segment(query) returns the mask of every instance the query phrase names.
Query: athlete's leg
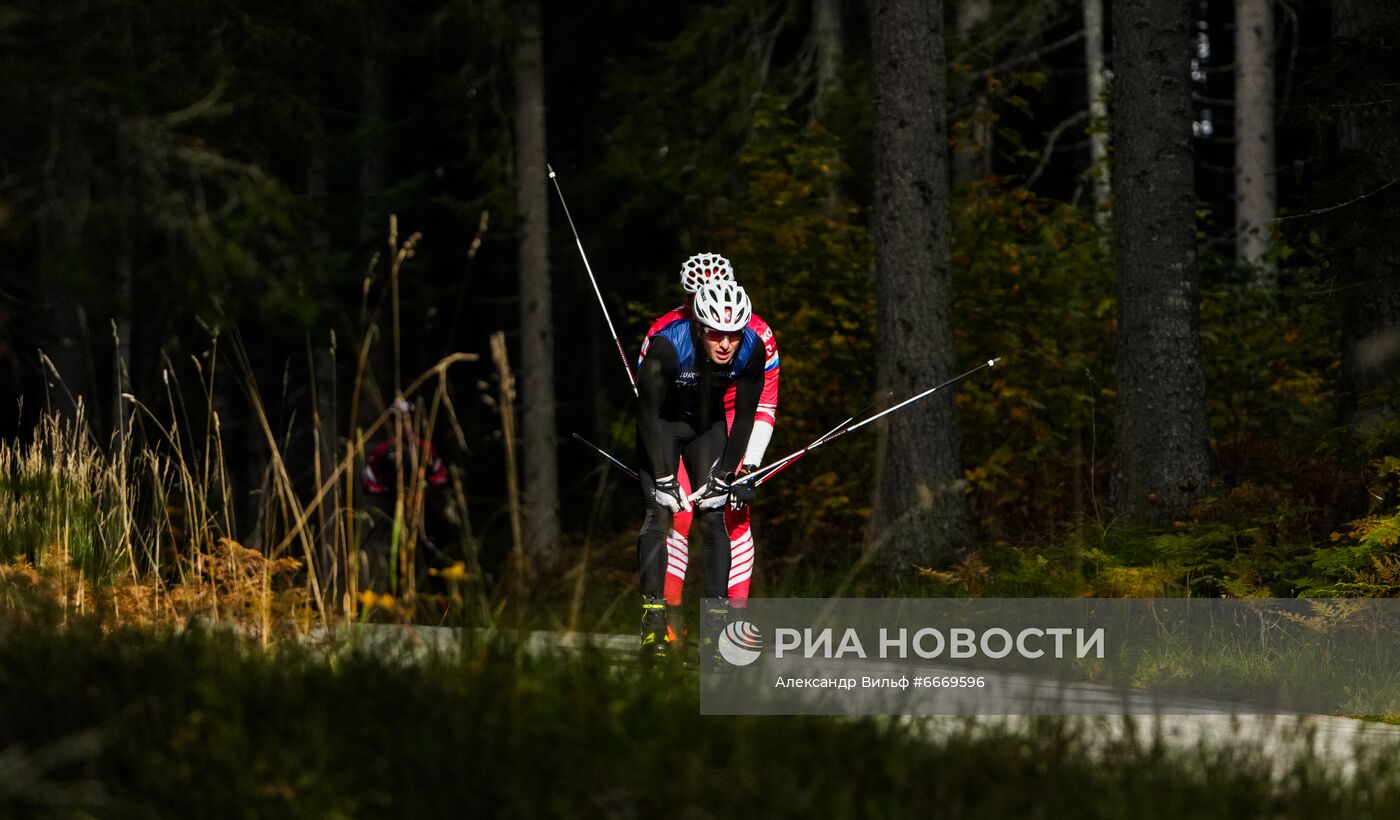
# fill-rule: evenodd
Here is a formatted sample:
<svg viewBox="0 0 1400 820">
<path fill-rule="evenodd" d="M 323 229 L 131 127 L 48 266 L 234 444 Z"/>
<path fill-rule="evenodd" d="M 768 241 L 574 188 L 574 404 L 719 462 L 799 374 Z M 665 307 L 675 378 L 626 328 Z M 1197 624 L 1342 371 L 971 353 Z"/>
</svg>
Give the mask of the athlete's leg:
<svg viewBox="0 0 1400 820">
<path fill-rule="evenodd" d="M 718 655 L 718 641 L 728 619 L 729 606 L 726 596 L 730 571 L 730 546 L 728 533 L 725 527 L 725 511 L 727 504 L 714 509 L 704 510 L 696 509 L 695 519 L 700 525 L 704 556 L 704 593 L 706 601 L 701 614 L 701 663 L 709 667 L 715 667 L 720 663 Z M 725 428 L 722 417 L 684 450 L 690 474 L 698 481 L 700 475 L 708 478 L 725 445 Z"/>
<path fill-rule="evenodd" d="M 689 510 L 673 514 L 671 528 L 666 540 L 667 556 L 666 572 L 664 580 L 664 596 L 667 604 L 678 607 L 682 601 L 683 587 L 688 565 L 688 537 L 693 515 Z M 688 495 L 693 491 L 683 460 L 678 463 L 677 478 L 682 492 Z"/>
<path fill-rule="evenodd" d="M 673 514 L 654 500 L 655 476 L 651 475 L 651 462 L 644 451 L 639 434 L 636 461 L 644 512 L 644 519 L 638 538 L 638 559 L 642 593 L 647 597 L 662 598 L 667 562 L 665 545 L 673 523 Z M 679 463 L 681 450 L 698 437 L 692 426 L 684 422 L 662 421 L 662 463 Z"/>
<path fill-rule="evenodd" d="M 652 495 L 654 481 L 648 471 L 644 469 L 638 471 L 643 493 L 646 497 L 646 507 L 637 545 L 641 591 L 643 596 L 640 629 L 640 649 L 645 662 L 668 654 L 670 638 L 666 608 L 662 595 L 665 561 L 662 550 L 666 534 L 670 529 L 672 512 L 656 503 Z"/>
<path fill-rule="evenodd" d="M 666 560 L 663 548 L 673 520 L 673 513 L 654 500 L 654 479 L 646 468 L 639 470 L 639 476 L 645 509 L 642 525 L 638 536 L 637 547 L 641 590 L 643 597 L 661 599 L 663 595 Z"/>
<path fill-rule="evenodd" d="M 710 598 L 724 598 L 727 592 L 730 564 L 730 547 L 728 535 L 724 523 L 724 506 L 710 510 L 695 509 L 694 520 L 700 524 L 702 541 L 705 553 L 704 560 L 705 576 L 704 583 L 705 597 Z M 683 451 L 688 471 L 696 482 L 702 476 L 708 479 L 711 469 L 722 453 L 725 442 L 725 431 L 723 420 L 719 419 L 685 447 Z"/>
<path fill-rule="evenodd" d="M 751 527 L 751 506 L 746 506 L 741 509 L 726 508 L 725 521 L 730 543 L 731 555 L 728 583 L 728 594 L 732 608 L 746 608 L 755 558 L 755 550 Z"/>
</svg>

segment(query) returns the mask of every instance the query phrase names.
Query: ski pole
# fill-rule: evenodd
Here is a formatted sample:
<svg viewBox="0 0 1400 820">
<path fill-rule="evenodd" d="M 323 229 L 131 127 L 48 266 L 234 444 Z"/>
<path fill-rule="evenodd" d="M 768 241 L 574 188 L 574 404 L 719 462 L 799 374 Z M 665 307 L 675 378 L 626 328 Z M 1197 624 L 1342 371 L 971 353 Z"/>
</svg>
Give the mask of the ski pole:
<svg viewBox="0 0 1400 820">
<path fill-rule="evenodd" d="M 995 357 L 978 366 L 929 389 L 906 399 L 899 403 L 853 425 L 846 426 L 849 422 L 834 428 L 835 432 L 823 436 L 802 449 L 736 479 L 735 484 L 761 481 L 792 462 L 823 445 L 922 399 L 941 389 L 948 387 L 984 369 L 994 367 L 1000 359 Z"/>
<path fill-rule="evenodd" d="M 820 443 L 829 437 L 834 435 L 852 422 L 861 413 L 857 413 L 833 428 L 816 440 L 816 443 Z M 755 481 L 755 486 L 760 486 L 779 472 L 794 463 L 796 458 L 780 467 L 769 472 Z"/>
<path fill-rule="evenodd" d="M 593 444 L 576 433 L 572 433 L 572 437 L 581 443 L 587 446 L 622 470 L 628 475 L 635 480 L 639 479 L 638 473 L 629 467 L 624 463 L 601 448 Z"/>
<path fill-rule="evenodd" d="M 823 443 L 827 439 L 834 436 L 840 432 L 847 426 L 873 408 L 876 403 L 872 402 L 821 436 L 814 443 Z M 793 460 L 767 473 L 755 482 L 757 486 L 761 486 L 784 469 L 791 466 L 797 459 Z M 891 390 L 880 398 L 886 398 L 893 394 Z"/>
<path fill-rule="evenodd" d="M 844 433 L 847 426 L 873 408 L 877 402 L 872 402 L 825 433 L 793 458 L 777 464 L 770 470 L 763 468 L 763 474 L 755 480 L 755 485 L 759 487 L 794 463 L 799 458 L 827 441 Z M 749 476 L 741 476 L 735 483 L 748 482 Z M 888 391 L 879 398 L 886 398 L 893 395 L 893 391 Z M 756 469 L 752 475 L 758 475 L 760 471 Z"/>
<path fill-rule="evenodd" d="M 571 436 L 619 468 L 630 477 L 639 481 L 639 474 L 619 459 L 576 433 L 572 433 Z M 809 452 L 820 444 L 843 433 L 847 426 L 875 405 L 872 403 L 825 433 L 812 444 L 805 448 L 803 452 Z M 757 485 L 761 485 L 782 470 L 791 465 L 796 459 L 792 459 L 769 471 L 756 481 Z"/>
<path fill-rule="evenodd" d="M 638 474 L 619 459 L 576 433 L 571 433 L 573 438 L 591 449 L 597 454 L 618 467 L 634 480 L 640 479 Z M 865 411 L 861 411 L 826 433 L 817 441 L 820 442 L 836 433 L 851 422 Z M 756 483 L 760 485 L 788 466 L 792 466 L 790 462 L 764 476 Z"/>
<path fill-rule="evenodd" d="M 546 163 L 548 175 L 557 193 L 574 237 L 584 265 L 608 326 L 609 331 L 616 346 L 635 396 L 638 396 L 638 388 L 625 350 L 614 327 L 580 239 L 555 174 L 550 165 Z"/>
</svg>

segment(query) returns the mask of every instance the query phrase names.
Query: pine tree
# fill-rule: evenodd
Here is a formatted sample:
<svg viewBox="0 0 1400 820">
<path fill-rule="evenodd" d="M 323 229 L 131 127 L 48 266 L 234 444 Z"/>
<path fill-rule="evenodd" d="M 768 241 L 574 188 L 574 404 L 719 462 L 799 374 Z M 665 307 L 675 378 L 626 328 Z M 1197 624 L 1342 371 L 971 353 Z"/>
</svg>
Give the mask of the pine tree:
<svg viewBox="0 0 1400 820">
<path fill-rule="evenodd" d="M 1190 80 L 1190 14 L 1186 0 L 1125 0 L 1114 6 L 1115 75 L 1113 129 L 1116 166 L 1114 218 L 1118 304 L 1118 410 L 1112 495 L 1120 513 L 1132 520 L 1160 525 L 1179 515 L 1207 491 L 1211 472 L 1199 326 L 1199 287 L 1194 215 Z"/>
<path fill-rule="evenodd" d="M 878 299 L 880 388 L 902 397 L 951 377 L 954 366 L 953 336 L 949 302 L 949 164 L 947 153 L 942 3 L 913 0 L 880 0 L 871 7 L 875 94 L 875 194 L 873 221 Z M 876 550 L 878 563 L 892 568 L 945 563 L 969 545 L 970 527 L 961 477 L 960 452 L 953 399 L 950 393 L 935 395 L 892 416 L 880 429 L 870 548 Z"/>
</svg>

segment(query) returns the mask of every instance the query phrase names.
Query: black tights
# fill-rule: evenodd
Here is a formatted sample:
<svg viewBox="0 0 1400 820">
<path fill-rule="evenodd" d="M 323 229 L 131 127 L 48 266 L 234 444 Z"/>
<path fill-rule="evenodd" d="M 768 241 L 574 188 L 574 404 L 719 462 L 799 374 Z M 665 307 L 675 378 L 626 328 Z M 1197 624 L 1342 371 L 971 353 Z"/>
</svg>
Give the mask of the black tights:
<svg viewBox="0 0 1400 820">
<path fill-rule="evenodd" d="M 671 532 L 673 513 L 654 500 L 654 479 L 648 458 L 641 454 L 639 476 L 646 509 L 637 545 L 642 595 L 651 598 L 662 598 L 667 563 L 666 540 Z M 700 434 L 685 422 L 663 422 L 663 432 L 670 440 L 668 450 L 680 452 L 688 474 L 697 486 L 707 480 L 712 466 L 722 453 L 725 442 L 725 424 L 723 418 Z M 694 509 L 694 521 L 700 525 L 704 556 L 704 596 L 711 598 L 721 598 L 726 596 L 730 566 L 730 545 L 722 506 L 713 510 Z"/>
</svg>

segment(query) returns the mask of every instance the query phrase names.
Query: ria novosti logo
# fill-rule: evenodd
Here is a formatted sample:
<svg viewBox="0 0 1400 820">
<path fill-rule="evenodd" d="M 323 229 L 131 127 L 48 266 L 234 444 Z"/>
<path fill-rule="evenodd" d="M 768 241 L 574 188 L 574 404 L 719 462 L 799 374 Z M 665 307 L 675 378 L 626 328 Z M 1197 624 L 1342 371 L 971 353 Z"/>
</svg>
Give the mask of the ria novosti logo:
<svg viewBox="0 0 1400 820">
<path fill-rule="evenodd" d="M 748 666 L 760 657 L 763 645 L 761 633 L 755 625 L 747 621 L 734 621 L 726 626 L 717 643 L 719 653 L 723 659 L 733 666 Z"/>
</svg>

